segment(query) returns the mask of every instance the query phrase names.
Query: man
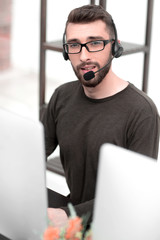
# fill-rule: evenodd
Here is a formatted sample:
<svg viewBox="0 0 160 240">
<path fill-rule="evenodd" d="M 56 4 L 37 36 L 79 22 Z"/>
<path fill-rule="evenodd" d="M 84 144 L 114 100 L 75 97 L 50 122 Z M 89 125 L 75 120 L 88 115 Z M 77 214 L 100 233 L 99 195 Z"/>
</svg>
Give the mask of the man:
<svg viewBox="0 0 160 240">
<path fill-rule="evenodd" d="M 107 142 L 147 155 L 156 159 L 158 154 L 159 136 L 159 117 L 155 105 L 149 97 L 130 83 L 120 78 L 112 71 L 111 64 L 113 57 L 119 57 L 122 52 L 122 48 L 117 39 L 115 26 L 111 17 L 102 7 L 94 5 L 88 5 L 72 10 L 68 17 L 64 37 L 66 40 L 64 44 L 64 58 L 69 60 L 78 79 L 79 80 L 67 83 L 57 88 L 50 100 L 48 107 L 43 119 L 45 130 L 46 152 L 48 157 L 59 144 L 60 148 L 60 155 L 66 178 L 70 191 L 70 200 L 74 205 L 78 215 L 93 211 L 95 189 L 99 150 L 101 145 Z M 49 217 L 57 224 L 64 224 L 67 219 L 68 211 L 66 207 L 55 209 L 49 209 Z"/>
</svg>

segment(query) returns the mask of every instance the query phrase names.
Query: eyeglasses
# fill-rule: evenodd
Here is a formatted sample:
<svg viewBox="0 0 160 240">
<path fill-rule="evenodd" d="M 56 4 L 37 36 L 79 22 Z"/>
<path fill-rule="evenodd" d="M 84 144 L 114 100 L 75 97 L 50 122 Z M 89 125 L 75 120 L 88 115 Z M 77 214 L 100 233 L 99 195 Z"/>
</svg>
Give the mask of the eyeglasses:
<svg viewBox="0 0 160 240">
<path fill-rule="evenodd" d="M 83 46 L 84 47 L 89 51 L 87 52 L 95 52 L 102 51 L 108 43 L 112 42 L 113 41 L 115 40 L 111 39 L 109 40 L 102 40 L 90 41 L 83 44 L 75 42 L 73 43 L 69 43 L 63 44 L 64 49 L 67 54 L 77 54 L 81 52 Z"/>
</svg>

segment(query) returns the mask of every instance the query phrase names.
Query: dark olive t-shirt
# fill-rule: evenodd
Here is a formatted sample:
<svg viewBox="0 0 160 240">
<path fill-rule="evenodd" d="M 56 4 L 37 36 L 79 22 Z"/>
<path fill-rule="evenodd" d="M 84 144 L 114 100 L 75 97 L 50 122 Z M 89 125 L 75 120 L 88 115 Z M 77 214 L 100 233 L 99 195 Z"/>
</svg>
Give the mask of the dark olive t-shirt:
<svg viewBox="0 0 160 240">
<path fill-rule="evenodd" d="M 74 81 L 63 85 L 56 89 L 52 96 L 45 114 L 43 120 L 45 131 L 46 155 L 50 155 L 59 144 L 60 148 L 60 155 L 66 178 L 67 183 L 71 193 L 70 198 L 76 209 L 78 214 L 80 215 L 88 211 L 92 211 L 93 207 L 99 152 L 100 146 L 104 143 L 111 143 L 143 154 L 157 159 L 159 140 L 159 118 L 156 107 L 151 99 L 144 93 L 130 83 L 125 89 L 112 96 L 102 99 L 94 99 L 88 98 L 85 94 L 82 86 L 79 81 Z"/>
</svg>

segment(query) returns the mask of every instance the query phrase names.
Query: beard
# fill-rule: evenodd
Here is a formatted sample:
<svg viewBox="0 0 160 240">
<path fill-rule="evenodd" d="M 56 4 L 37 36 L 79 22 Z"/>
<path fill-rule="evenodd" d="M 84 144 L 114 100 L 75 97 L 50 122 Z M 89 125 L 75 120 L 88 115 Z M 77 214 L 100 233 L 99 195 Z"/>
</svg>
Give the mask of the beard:
<svg viewBox="0 0 160 240">
<path fill-rule="evenodd" d="M 103 67 L 105 68 L 99 71 L 100 72 L 95 73 L 95 77 L 93 79 L 86 81 L 83 76 L 84 75 L 81 75 L 79 70 L 84 66 L 87 65 L 91 64 L 97 66 L 99 70 L 100 69 L 100 65 L 96 62 L 89 62 L 91 63 L 85 62 L 78 66 L 77 67 L 76 69 L 75 69 L 72 64 L 72 66 L 75 73 L 75 74 L 82 84 L 83 85 L 87 87 L 89 87 L 93 88 L 100 84 L 108 73 L 110 69 L 111 65 L 111 63 L 112 56 L 110 56 L 108 62 L 110 62 L 106 67 Z"/>
</svg>

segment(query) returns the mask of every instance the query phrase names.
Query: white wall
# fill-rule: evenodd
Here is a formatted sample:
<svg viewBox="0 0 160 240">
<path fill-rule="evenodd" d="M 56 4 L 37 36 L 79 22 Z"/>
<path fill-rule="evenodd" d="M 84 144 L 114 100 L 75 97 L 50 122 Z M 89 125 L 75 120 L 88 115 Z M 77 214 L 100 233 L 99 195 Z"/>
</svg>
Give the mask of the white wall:
<svg viewBox="0 0 160 240">
<path fill-rule="evenodd" d="M 12 48 L 12 65 L 28 71 L 37 72 L 38 74 L 39 66 L 39 44 L 40 22 L 40 0 L 13 0 L 13 9 Z M 107 9 L 111 14 L 115 22 L 120 40 L 144 44 L 145 23 L 146 13 L 146 6 L 147 0 L 136 0 L 132 1 L 124 0 L 108 0 Z M 160 78 L 159 66 L 157 57 L 160 52 L 160 33 L 159 29 L 160 17 L 159 13 L 160 9 L 160 0 L 154 0 L 154 12 L 152 36 L 151 57 L 150 66 L 148 95 L 154 100 L 160 112 L 159 84 Z M 66 1 L 62 0 L 56 1 L 52 0 L 48 0 L 48 23 L 47 40 L 52 41 L 61 38 L 63 34 L 65 21 L 70 10 L 75 7 L 89 3 L 89 1 L 83 0 L 68 0 Z M 141 88 L 143 57 L 143 53 L 122 57 L 113 61 L 113 68 L 116 73 L 126 80 L 134 83 L 137 87 Z M 64 61 L 61 53 L 49 51 L 47 53 L 47 76 L 60 84 L 69 81 L 76 79 L 69 62 Z"/>
</svg>

